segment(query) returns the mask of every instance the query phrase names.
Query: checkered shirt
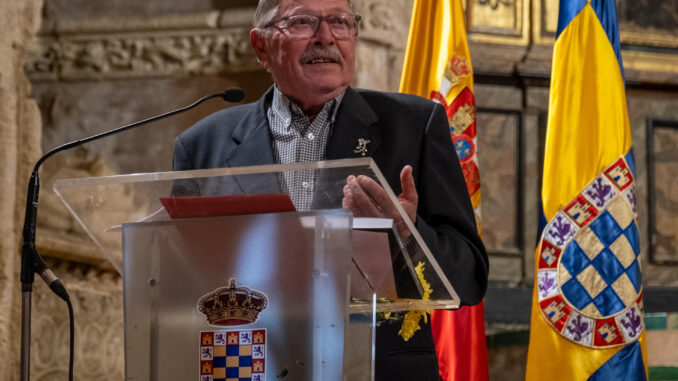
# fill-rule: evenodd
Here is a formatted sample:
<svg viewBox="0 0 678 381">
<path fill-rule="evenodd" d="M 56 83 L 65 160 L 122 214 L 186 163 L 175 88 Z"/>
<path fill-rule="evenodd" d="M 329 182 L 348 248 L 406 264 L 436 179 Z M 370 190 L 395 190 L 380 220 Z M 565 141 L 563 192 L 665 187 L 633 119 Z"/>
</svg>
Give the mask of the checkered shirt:
<svg viewBox="0 0 678 381">
<path fill-rule="evenodd" d="M 326 103 L 321 111 L 311 122 L 301 109 L 275 87 L 274 88 L 273 100 L 266 111 L 273 140 L 273 147 L 277 163 L 283 164 L 301 162 L 319 161 L 325 158 L 326 145 L 344 92 Z M 282 172 L 281 178 L 282 190 L 289 194 L 298 211 L 309 210 L 311 206 L 316 177 L 315 171 Z"/>
</svg>

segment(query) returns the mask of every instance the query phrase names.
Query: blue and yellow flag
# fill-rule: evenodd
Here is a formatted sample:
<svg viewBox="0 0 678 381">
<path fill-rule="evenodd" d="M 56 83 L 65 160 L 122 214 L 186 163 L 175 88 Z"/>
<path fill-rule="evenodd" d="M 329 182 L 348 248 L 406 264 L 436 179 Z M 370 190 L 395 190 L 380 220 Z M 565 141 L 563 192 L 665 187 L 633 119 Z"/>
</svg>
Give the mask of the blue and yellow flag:
<svg viewBox="0 0 678 381">
<path fill-rule="evenodd" d="M 614 0 L 561 0 L 556 41 L 554 47 L 543 175 L 541 232 L 535 256 L 535 274 L 526 380 L 647 380 L 645 331 L 643 321 L 642 286 L 635 194 L 635 170 L 626 100 L 616 12 Z"/>
</svg>

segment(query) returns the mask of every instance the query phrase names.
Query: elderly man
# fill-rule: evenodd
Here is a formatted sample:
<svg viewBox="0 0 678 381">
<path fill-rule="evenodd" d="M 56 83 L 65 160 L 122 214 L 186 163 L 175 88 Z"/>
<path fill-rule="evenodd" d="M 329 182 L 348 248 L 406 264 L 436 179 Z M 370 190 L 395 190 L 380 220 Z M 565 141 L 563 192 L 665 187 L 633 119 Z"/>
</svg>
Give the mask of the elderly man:
<svg viewBox="0 0 678 381">
<path fill-rule="evenodd" d="M 433 253 L 465 305 L 477 304 L 483 297 L 487 286 L 488 260 L 483 244 L 477 234 L 474 217 L 457 157 L 452 145 L 444 109 L 439 105 L 418 97 L 352 89 L 349 85 L 353 76 L 355 44 L 360 19 L 346 0 L 260 0 L 254 19 L 251 42 L 259 61 L 273 76 L 275 85 L 256 102 L 223 110 L 204 119 L 178 137 L 175 146 L 174 167 L 179 170 L 323 160 L 368 156 L 373 158 L 396 193 L 400 193 L 398 199 Z M 377 380 L 439 380 L 437 362 L 430 328 L 427 324 L 407 342 L 396 335 L 401 325 L 385 322 L 377 328 L 376 376 Z M 393 217 L 402 236 L 407 238 L 410 234 L 401 218 L 382 201 L 386 192 L 370 178 L 349 176 L 343 190 L 343 205 L 358 215 Z M 285 181 L 284 186 L 300 210 L 309 207 L 312 196 L 308 182 Z"/>
</svg>

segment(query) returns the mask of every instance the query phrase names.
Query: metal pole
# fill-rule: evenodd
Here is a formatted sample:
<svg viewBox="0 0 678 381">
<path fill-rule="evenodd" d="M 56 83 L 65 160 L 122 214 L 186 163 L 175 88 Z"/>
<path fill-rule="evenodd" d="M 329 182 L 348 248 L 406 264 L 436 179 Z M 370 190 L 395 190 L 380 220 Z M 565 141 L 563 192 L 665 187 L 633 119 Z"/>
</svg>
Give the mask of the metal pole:
<svg viewBox="0 0 678 381">
<path fill-rule="evenodd" d="M 20 375 L 20 381 L 30 381 L 30 347 L 31 325 L 31 303 L 32 291 L 22 291 L 22 306 L 21 329 L 21 352 Z"/>
</svg>

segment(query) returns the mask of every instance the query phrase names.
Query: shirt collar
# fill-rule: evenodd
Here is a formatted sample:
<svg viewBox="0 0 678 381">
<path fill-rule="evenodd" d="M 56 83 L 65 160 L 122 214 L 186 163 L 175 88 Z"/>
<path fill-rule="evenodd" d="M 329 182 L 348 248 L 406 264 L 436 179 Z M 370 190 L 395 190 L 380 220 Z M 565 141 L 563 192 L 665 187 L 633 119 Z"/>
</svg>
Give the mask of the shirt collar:
<svg viewBox="0 0 678 381">
<path fill-rule="evenodd" d="M 273 96 L 271 106 L 272 110 L 277 118 L 284 123 L 285 127 L 289 127 L 291 123 L 292 115 L 293 114 L 298 117 L 306 117 L 306 116 L 299 106 L 292 101 L 275 86 L 274 85 Z M 334 98 L 326 102 L 321 112 L 331 112 L 330 124 L 334 122 L 341 102 L 345 94 L 345 90 Z"/>
</svg>

